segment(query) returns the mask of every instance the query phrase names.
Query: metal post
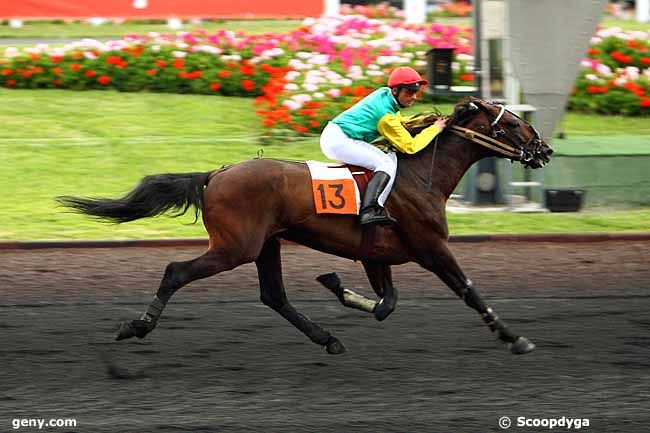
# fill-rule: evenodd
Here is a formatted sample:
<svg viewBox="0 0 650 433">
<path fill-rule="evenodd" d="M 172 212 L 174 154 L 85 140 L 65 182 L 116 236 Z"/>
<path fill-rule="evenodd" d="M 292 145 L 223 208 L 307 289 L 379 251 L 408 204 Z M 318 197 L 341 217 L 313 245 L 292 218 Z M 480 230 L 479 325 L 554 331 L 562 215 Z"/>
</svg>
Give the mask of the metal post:
<svg viewBox="0 0 650 433">
<path fill-rule="evenodd" d="M 650 0 L 636 0 L 636 20 L 639 22 L 650 22 Z"/>
</svg>

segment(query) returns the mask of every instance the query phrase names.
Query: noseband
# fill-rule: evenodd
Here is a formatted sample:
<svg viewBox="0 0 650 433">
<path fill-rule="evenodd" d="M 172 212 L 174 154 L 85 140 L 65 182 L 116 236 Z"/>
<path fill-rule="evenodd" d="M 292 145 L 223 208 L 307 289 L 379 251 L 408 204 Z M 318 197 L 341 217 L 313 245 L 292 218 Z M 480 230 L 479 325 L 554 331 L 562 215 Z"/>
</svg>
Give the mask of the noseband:
<svg viewBox="0 0 650 433">
<path fill-rule="evenodd" d="M 499 114 L 496 117 L 490 124 L 492 131 L 492 137 L 486 135 L 473 130 L 455 125 L 448 128 L 454 134 L 497 152 L 497 153 L 514 161 L 519 161 L 527 166 L 541 151 L 542 140 L 537 130 L 530 124 L 520 117 L 506 109 L 504 105 L 500 104 L 493 104 L 500 108 Z M 499 123 L 506 112 L 521 120 L 532 129 L 534 133 L 528 141 L 524 145 L 513 146 L 496 139 L 497 137 L 507 135 L 509 131 L 499 127 Z M 469 103 L 477 108 L 474 103 Z M 531 144 L 533 149 L 529 150 Z"/>
</svg>

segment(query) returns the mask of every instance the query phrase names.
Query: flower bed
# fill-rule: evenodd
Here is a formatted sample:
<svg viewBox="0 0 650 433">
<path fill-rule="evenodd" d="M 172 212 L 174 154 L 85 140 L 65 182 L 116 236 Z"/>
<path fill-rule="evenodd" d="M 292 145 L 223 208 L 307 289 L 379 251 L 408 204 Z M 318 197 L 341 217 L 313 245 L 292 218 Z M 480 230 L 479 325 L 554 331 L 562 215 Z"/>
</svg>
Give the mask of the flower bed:
<svg viewBox="0 0 650 433">
<path fill-rule="evenodd" d="M 339 12 L 342 15 L 360 15 L 369 18 L 378 19 L 399 18 L 404 16 L 403 11 L 397 8 L 392 6 L 387 2 L 382 2 L 372 5 L 357 5 L 341 4 Z"/>
<path fill-rule="evenodd" d="M 581 62 L 582 69 L 570 99 L 570 109 L 608 114 L 639 115 L 650 115 L 650 41 L 648 32 L 624 32 L 617 28 L 600 29 L 592 39 L 590 48 L 587 53 L 588 57 Z"/>
<path fill-rule="evenodd" d="M 153 34 L 128 36 L 121 40 L 104 43 L 88 40 L 73 43 L 61 48 L 38 46 L 22 50 L 8 49 L 0 60 L 0 86 L 15 88 L 63 88 L 76 89 L 111 88 L 123 91 L 147 91 L 253 96 L 263 124 L 270 133 L 301 135 L 320 132 L 328 120 L 386 82 L 388 74 L 397 66 L 410 65 L 424 73 L 426 51 L 433 47 L 456 47 L 453 65 L 454 85 L 472 84 L 471 29 L 441 24 L 409 25 L 399 22 L 389 23 L 357 16 L 340 16 L 305 20 L 303 27 L 286 34 L 247 35 L 241 32 L 221 31 L 214 34 L 199 31 L 165 35 Z M 593 40 L 570 101 L 571 108 L 584 111 L 638 115 L 650 113 L 649 87 L 650 67 L 648 32 L 625 33 L 615 29 L 599 30 Z"/>
</svg>

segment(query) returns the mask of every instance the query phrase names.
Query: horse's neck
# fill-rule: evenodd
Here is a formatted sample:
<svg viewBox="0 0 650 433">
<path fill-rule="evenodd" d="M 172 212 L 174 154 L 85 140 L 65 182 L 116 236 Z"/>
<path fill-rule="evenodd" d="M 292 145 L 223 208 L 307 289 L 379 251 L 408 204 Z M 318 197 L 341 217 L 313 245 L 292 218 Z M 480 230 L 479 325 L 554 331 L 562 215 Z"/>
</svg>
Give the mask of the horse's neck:
<svg viewBox="0 0 650 433">
<path fill-rule="evenodd" d="M 405 177 L 410 178 L 412 182 L 427 186 L 431 176 L 431 192 L 446 199 L 451 195 L 463 176 L 472 165 L 486 155 L 485 149 L 448 132 L 443 135 L 439 136 L 437 146 L 434 142 L 414 157 L 403 159 L 400 162 Z"/>
</svg>

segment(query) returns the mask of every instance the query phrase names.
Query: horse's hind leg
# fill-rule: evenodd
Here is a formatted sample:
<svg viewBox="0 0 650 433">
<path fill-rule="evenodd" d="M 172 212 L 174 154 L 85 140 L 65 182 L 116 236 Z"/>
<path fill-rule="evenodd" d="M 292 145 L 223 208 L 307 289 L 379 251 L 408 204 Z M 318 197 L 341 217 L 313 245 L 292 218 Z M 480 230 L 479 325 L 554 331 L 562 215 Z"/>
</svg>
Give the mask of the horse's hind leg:
<svg viewBox="0 0 650 433">
<path fill-rule="evenodd" d="M 316 278 L 320 283 L 334 293 L 342 304 L 347 307 L 367 312 L 374 314 L 375 318 L 380 321 L 385 319 L 395 310 L 397 299 L 397 292 L 392 283 L 392 278 L 390 266 L 378 263 L 376 262 L 362 262 L 367 275 L 373 289 L 380 299 L 379 303 L 344 287 L 336 273 L 323 274 Z"/>
<path fill-rule="evenodd" d="M 337 354 L 345 352 L 345 346 L 335 337 L 305 316 L 298 312 L 288 301 L 282 279 L 280 244 L 277 238 L 273 238 L 267 240 L 261 252 L 255 262 L 257 266 L 261 293 L 260 297 L 262 302 L 277 312 L 301 331 L 315 343 L 326 347 L 328 353 Z"/>
<path fill-rule="evenodd" d="M 141 318 L 127 322 L 123 322 L 116 338 L 118 340 L 134 337 L 142 338 L 154 329 L 162 312 L 170 298 L 177 290 L 195 280 L 208 277 L 235 267 L 241 263 L 233 261 L 222 250 L 211 249 L 199 257 L 192 260 L 181 262 L 171 262 L 166 268 L 165 273 L 155 297 Z"/>
</svg>

